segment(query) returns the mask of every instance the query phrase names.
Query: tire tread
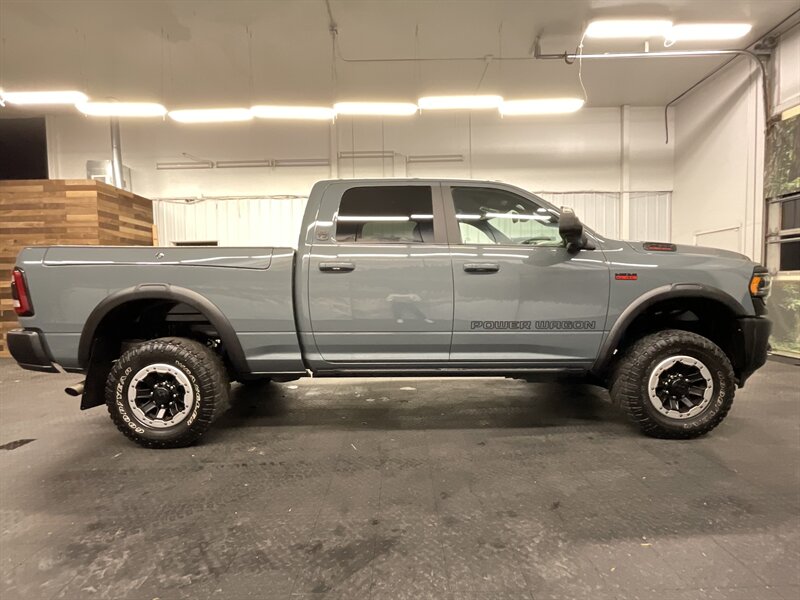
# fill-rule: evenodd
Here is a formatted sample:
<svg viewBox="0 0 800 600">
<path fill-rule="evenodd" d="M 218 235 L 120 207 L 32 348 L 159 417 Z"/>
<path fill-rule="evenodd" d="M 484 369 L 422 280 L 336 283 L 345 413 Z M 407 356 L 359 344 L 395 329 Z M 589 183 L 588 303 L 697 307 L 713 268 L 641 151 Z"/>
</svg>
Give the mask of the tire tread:
<svg viewBox="0 0 800 600">
<path fill-rule="evenodd" d="M 229 402 L 229 386 L 222 361 L 211 349 L 194 340 L 178 337 L 163 337 L 144 342 L 127 351 L 114 365 L 107 379 L 105 393 L 106 405 L 112 420 L 121 433 L 133 441 L 146 448 L 157 449 L 178 448 L 190 445 L 199 439 L 216 419 L 227 410 Z M 116 386 L 119 376 L 123 359 L 129 360 L 156 351 L 170 351 L 174 352 L 174 358 L 203 371 L 209 377 L 199 377 L 201 393 L 203 399 L 195 422 L 179 436 L 171 439 L 152 439 L 141 436 L 127 425 L 115 406 Z"/>
<path fill-rule="evenodd" d="M 668 427 L 653 419 L 644 404 L 650 400 L 642 397 L 641 391 L 642 379 L 648 376 L 647 367 L 655 355 L 662 351 L 689 346 L 695 346 L 715 356 L 724 368 L 724 374 L 734 390 L 734 373 L 728 357 L 715 343 L 700 335 L 687 331 L 674 329 L 659 332 L 642 337 L 628 348 L 624 353 L 615 369 L 610 392 L 613 401 L 625 411 L 629 419 L 635 424 L 648 436 L 667 439 L 691 439 L 710 432 L 724 420 L 733 405 L 733 390 L 717 413 L 701 427 L 693 429 L 687 429 Z"/>
</svg>

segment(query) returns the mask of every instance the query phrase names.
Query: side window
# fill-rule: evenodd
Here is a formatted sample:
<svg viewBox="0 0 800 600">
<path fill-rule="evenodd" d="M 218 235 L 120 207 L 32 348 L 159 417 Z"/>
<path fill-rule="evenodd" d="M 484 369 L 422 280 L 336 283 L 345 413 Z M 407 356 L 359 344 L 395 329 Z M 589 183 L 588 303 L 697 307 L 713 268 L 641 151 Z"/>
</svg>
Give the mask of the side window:
<svg viewBox="0 0 800 600">
<path fill-rule="evenodd" d="M 558 214 L 512 192 L 500 189 L 475 187 L 452 187 L 451 191 L 463 243 L 484 245 L 497 244 L 520 244 L 542 246 L 562 246 L 562 241 L 558 231 Z"/>
<path fill-rule="evenodd" d="M 434 243 L 432 192 L 429 186 L 366 186 L 351 188 L 345 191 L 342 197 L 336 219 L 336 231 L 335 238 L 337 242 L 388 243 Z"/>
</svg>

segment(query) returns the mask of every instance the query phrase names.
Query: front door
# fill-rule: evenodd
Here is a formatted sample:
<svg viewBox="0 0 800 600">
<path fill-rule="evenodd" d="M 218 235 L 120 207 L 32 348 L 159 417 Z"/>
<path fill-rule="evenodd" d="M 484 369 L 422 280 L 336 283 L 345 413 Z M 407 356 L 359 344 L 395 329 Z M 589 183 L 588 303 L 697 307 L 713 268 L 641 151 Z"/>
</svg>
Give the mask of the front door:
<svg viewBox="0 0 800 600">
<path fill-rule="evenodd" d="M 327 239 L 316 239 L 312 248 L 309 269 L 309 303 L 313 334 L 319 355 L 328 363 L 388 364 L 448 361 L 452 329 L 453 305 L 453 285 L 452 268 L 444 228 L 440 185 L 419 183 L 398 185 L 375 183 L 359 186 L 343 182 L 336 184 L 326 192 L 319 215 L 332 215 L 333 234 Z"/>
<path fill-rule="evenodd" d="M 609 271 L 600 250 L 582 250 L 574 254 L 568 253 L 558 233 L 558 212 L 538 200 L 515 190 L 465 184 L 444 187 L 445 203 L 452 246 L 455 301 L 454 330 L 450 357 L 453 362 L 488 361 L 546 367 L 550 363 L 564 365 L 586 366 L 595 360 L 602 339 L 607 310 L 609 289 Z"/>
</svg>

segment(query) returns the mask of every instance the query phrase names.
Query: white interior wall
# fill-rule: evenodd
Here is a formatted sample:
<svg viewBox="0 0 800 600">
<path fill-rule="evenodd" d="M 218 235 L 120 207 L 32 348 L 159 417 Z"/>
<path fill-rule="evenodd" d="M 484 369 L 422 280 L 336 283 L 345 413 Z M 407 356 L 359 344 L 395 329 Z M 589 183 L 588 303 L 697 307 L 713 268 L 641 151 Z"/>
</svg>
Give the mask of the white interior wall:
<svg viewBox="0 0 800 600">
<path fill-rule="evenodd" d="M 742 252 L 757 261 L 763 261 L 764 229 L 764 208 L 763 189 L 765 126 L 761 82 L 757 67 L 749 59 L 739 58 L 680 102 L 675 112 L 674 192 L 672 202 L 672 241 L 720 247 Z M 774 115 L 800 102 L 800 29 L 795 28 L 781 37 L 770 67 L 775 82 L 771 90 Z"/>
<path fill-rule="evenodd" d="M 795 27 L 780 38 L 773 65 L 773 75 L 774 81 L 773 94 L 774 114 L 778 114 L 783 111 L 796 106 L 800 103 L 800 27 Z"/>
<path fill-rule="evenodd" d="M 554 202 L 575 207 L 588 224 L 607 236 L 620 236 L 619 195 L 624 160 L 630 174 L 628 191 L 668 191 L 672 189 L 673 145 L 664 143 L 663 109 L 655 107 L 634 107 L 629 110 L 629 153 L 621 156 L 621 110 L 617 108 L 589 108 L 570 115 L 502 119 L 495 113 L 428 113 L 409 118 L 339 118 L 335 124 L 256 121 L 236 124 L 183 125 L 168 121 L 126 121 L 122 123 L 123 162 L 131 168 L 134 192 L 152 199 L 227 196 L 255 196 L 265 200 L 245 200 L 234 208 L 223 208 L 219 202 L 187 206 L 161 204 L 156 213 L 162 242 L 191 239 L 246 240 L 250 243 L 284 243 L 286 229 L 294 226 L 297 202 L 267 198 L 286 195 L 307 196 L 314 181 L 331 177 L 462 177 L 505 181 L 534 191 L 555 193 Z M 61 114 L 47 118 L 52 178 L 85 178 L 87 160 L 108 160 L 110 149 L 108 122 L 71 114 Z M 183 153 L 206 160 L 328 159 L 331 166 L 221 169 L 157 170 L 156 162 L 190 161 Z M 629 237 L 667 239 L 670 232 L 663 216 L 655 228 L 630 231 Z M 407 158 L 420 155 L 461 155 L 460 162 L 408 163 Z M 351 152 L 378 151 L 391 152 L 395 158 L 347 158 Z M 246 215 L 236 236 L 218 219 L 238 218 Z M 253 218 L 272 220 L 259 231 L 251 231 Z M 656 212 L 668 210 L 669 196 L 661 195 Z M 199 219 L 216 214 L 216 225 L 200 225 Z M 588 192 L 578 196 L 558 196 L 563 192 Z M 170 220 L 185 218 L 193 227 Z M 210 238 L 208 226 L 218 233 Z"/>
<path fill-rule="evenodd" d="M 246 123 L 188 125 L 165 121 L 128 120 L 122 123 L 123 162 L 132 169 L 135 192 L 150 198 L 211 195 L 307 194 L 314 181 L 332 175 L 329 167 L 300 167 L 221 169 L 173 171 L 156 171 L 156 162 L 186 160 L 183 153 L 210 160 L 249 160 L 271 158 L 336 158 L 336 152 L 386 150 L 400 154 L 393 167 L 389 161 L 340 159 L 338 167 L 339 177 L 405 176 L 418 177 L 437 176 L 500 179 L 530 189 L 561 191 L 586 190 L 618 191 L 620 178 L 620 111 L 616 108 L 590 108 L 571 115 L 545 117 L 501 118 L 494 112 L 468 114 L 453 112 L 420 115 L 408 118 L 339 118 L 333 128 L 326 123 L 278 122 L 255 121 Z M 71 113 L 49 117 L 48 142 L 53 150 L 52 177 L 64 178 L 85 177 L 87 159 L 103 160 L 111 157 L 108 123 Z M 673 145 L 664 145 L 663 114 L 660 108 L 632 108 L 630 171 L 632 190 L 671 190 Z M 464 162 L 409 164 L 406 170 L 402 156 L 460 153 Z"/>
<path fill-rule="evenodd" d="M 672 238 L 675 242 L 719 247 L 743 253 L 755 260 L 761 260 L 763 241 L 763 186 L 764 116 L 758 67 L 748 58 L 738 58 L 678 104 L 675 113 L 675 132 L 674 189 L 672 201 Z"/>
</svg>

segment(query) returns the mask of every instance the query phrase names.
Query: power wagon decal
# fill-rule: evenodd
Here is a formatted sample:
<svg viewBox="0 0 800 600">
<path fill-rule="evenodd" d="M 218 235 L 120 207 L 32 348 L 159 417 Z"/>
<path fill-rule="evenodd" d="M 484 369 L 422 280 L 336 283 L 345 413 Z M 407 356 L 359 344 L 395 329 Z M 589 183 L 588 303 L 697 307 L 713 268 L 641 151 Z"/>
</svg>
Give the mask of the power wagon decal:
<svg viewBox="0 0 800 600">
<path fill-rule="evenodd" d="M 538 321 L 471 321 L 470 330 L 496 331 L 507 330 L 527 330 L 538 331 L 561 330 L 567 331 L 584 330 L 592 330 L 596 329 L 596 321 L 592 320 L 542 320 Z"/>
</svg>

